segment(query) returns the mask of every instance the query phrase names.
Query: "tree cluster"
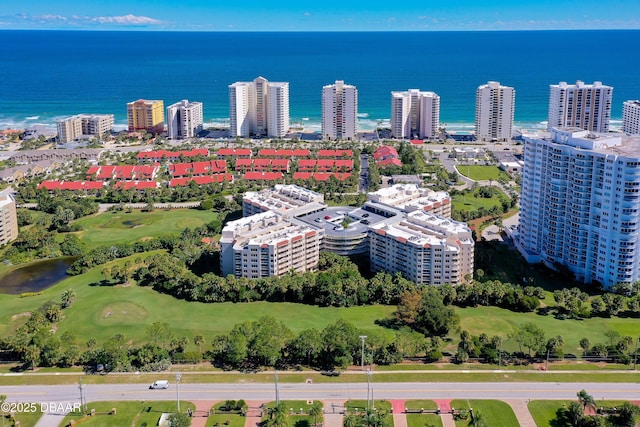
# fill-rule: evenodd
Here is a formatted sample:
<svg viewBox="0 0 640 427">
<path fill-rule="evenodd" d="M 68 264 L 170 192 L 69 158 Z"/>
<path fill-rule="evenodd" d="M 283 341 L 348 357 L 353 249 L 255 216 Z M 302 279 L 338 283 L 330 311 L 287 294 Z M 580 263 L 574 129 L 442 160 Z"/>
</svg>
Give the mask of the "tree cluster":
<svg viewBox="0 0 640 427">
<path fill-rule="evenodd" d="M 248 321 L 235 325 L 229 333 L 216 336 L 213 341 L 212 358 L 215 364 L 228 369 L 254 370 L 264 366 L 286 367 L 302 365 L 325 370 L 344 369 L 348 366 L 361 363 L 363 354 L 361 337 L 364 333 L 350 323 L 341 319 L 328 325 L 322 330 L 308 329 L 295 334 L 284 324 L 269 316 L 265 316 L 256 321 Z M 367 331 L 364 354 L 364 363 L 387 364 L 398 363 L 405 357 L 422 357 L 439 353 L 441 340 L 428 338 L 407 328 L 403 328 L 391 335 L 380 332 Z"/>
<path fill-rule="evenodd" d="M 598 407 L 594 398 L 584 390 L 577 393 L 578 400 L 570 403 L 567 407 L 563 407 L 556 412 L 556 417 L 554 425 L 561 427 L 632 427 L 636 426 L 635 417 L 640 414 L 640 408 L 629 402 L 623 402 L 620 406 L 613 408 Z"/>
<path fill-rule="evenodd" d="M 640 294 L 632 291 L 621 293 L 614 293 L 610 292 L 591 297 L 586 293 L 577 288 L 565 289 L 554 291 L 554 299 L 556 303 L 555 316 L 559 318 L 567 318 L 578 319 L 594 317 L 609 317 L 619 315 L 623 313 L 634 316 L 640 315 Z M 628 285 L 631 290 L 634 285 Z M 616 289 L 622 289 L 624 286 L 620 286 Z"/>
</svg>

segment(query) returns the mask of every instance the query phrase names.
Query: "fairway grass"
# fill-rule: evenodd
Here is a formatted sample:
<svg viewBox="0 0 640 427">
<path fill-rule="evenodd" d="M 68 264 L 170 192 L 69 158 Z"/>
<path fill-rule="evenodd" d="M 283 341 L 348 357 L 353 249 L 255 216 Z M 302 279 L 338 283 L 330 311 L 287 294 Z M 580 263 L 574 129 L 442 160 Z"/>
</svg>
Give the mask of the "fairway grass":
<svg viewBox="0 0 640 427">
<path fill-rule="evenodd" d="M 74 221 L 74 225 L 82 227 L 82 231 L 76 233 L 78 237 L 90 247 L 133 242 L 165 235 L 176 235 L 188 228 L 196 228 L 210 222 L 217 217 L 217 213 L 210 211 L 190 209 L 177 209 L 165 210 L 157 209 L 150 212 L 143 212 L 135 210 L 128 214 L 126 211 L 106 212 L 90 216 Z"/>
<path fill-rule="evenodd" d="M 295 333 L 312 328 L 322 329 L 340 319 L 346 320 L 362 330 L 376 330 L 392 332 L 375 324 L 376 320 L 390 317 L 396 307 L 379 305 L 342 308 L 332 307 L 320 307 L 301 304 L 257 302 L 249 303 L 219 303 L 211 304 L 178 300 L 171 296 L 159 293 L 150 288 L 135 286 L 98 286 L 103 278 L 100 272 L 104 266 L 97 266 L 86 274 L 70 277 L 44 291 L 42 295 L 26 298 L 13 295 L 0 294 L 0 336 L 7 336 L 25 322 L 31 312 L 49 300 L 58 301 L 63 291 L 73 289 L 76 293 L 76 300 L 72 306 L 64 310 L 64 318 L 57 324 L 57 334 L 72 332 L 81 348 L 90 337 L 101 343 L 118 333 L 124 334 L 130 344 L 136 346 L 147 342 L 146 329 L 155 322 L 168 322 L 177 337 L 187 336 L 191 341 L 196 334 L 204 335 L 206 343 L 210 343 L 215 335 L 228 333 L 235 324 L 247 321 L 255 321 L 268 315 L 282 321 Z M 126 262 L 126 258 L 115 262 Z"/>
</svg>

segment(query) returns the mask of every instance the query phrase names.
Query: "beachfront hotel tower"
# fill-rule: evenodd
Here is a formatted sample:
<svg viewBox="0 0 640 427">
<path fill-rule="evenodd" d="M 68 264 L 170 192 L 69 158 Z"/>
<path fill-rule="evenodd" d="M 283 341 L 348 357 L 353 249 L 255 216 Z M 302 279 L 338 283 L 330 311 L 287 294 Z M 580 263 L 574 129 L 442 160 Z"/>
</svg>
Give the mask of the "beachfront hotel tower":
<svg viewBox="0 0 640 427">
<path fill-rule="evenodd" d="M 524 166 L 522 174 L 519 226 L 514 240 L 520 252 L 531 263 L 543 262 L 549 266 L 563 265 L 576 275 L 577 279 L 586 283 L 599 283 L 607 289 L 617 283 L 632 283 L 640 280 L 640 242 L 638 238 L 640 231 L 640 136 L 629 136 L 621 133 L 611 134 L 597 134 L 577 128 L 553 128 L 549 138 L 524 137 Z"/>
<path fill-rule="evenodd" d="M 283 137 L 288 133 L 290 126 L 289 95 L 289 82 L 270 82 L 262 77 L 258 77 L 250 82 L 235 82 L 229 86 L 230 129 L 232 137 L 272 137 L 279 138 Z"/>
<path fill-rule="evenodd" d="M 555 128 L 570 127 L 588 130 L 594 132 L 609 132 L 613 88 L 597 81 L 592 84 L 586 84 L 580 80 L 571 85 L 563 81 L 556 85 L 550 85 L 550 92 L 548 118 L 548 130 Z"/>
<path fill-rule="evenodd" d="M 623 103 L 623 122 L 622 131 L 629 134 L 640 134 L 640 100 L 630 100 Z"/>
<path fill-rule="evenodd" d="M 418 89 L 410 89 L 406 91 L 391 92 L 391 130 L 394 138 L 403 139 L 410 139 L 414 138 L 427 139 L 433 139 L 437 137 L 439 129 L 440 101 L 440 97 L 433 92 L 423 92 Z"/>
<path fill-rule="evenodd" d="M 203 107 L 201 102 L 190 102 L 186 99 L 167 107 L 167 135 L 169 139 L 183 139 L 196 137 L 203 128 Z"/>
<path fill-rule="evenodd" d="M 84 136 L 100 136 L 110 132 L 114 126 L 114 114 L 80 114 L 61 120 L 56 123 L 59 143 L 67 143 L 81 138 Z"/>
<path fill-rule="evenodd" d="M 336 81 L 334 84 L 323 86 L 322 93 L 322 131 L 323 139 L 336 140 L 353 140 L 357 138 L 358 124 L 358 94 L 357 89 L 354 85 L 345 84 L 344 81 Z"/>
<path fill-rule="evenodd" d="M 128 130 L 131 132 L 138 131 L 146 131 L 155 134 L 159 134 L 164 132 L 164 104 L 162 100 L 148 100 L 140 99 L 136 101 L 127 103 Z"/>
<path fill-rule="evenodd" d="M 478 87 L 476 93 L 476 108 L 475 123 L 476 139 L 482 142 L 508 142 L 511 138 L 514 118 L 515 102 L 515 88 L 501 85 L 499 82 L 489 81 L 488 83 Z"/>
</svg>

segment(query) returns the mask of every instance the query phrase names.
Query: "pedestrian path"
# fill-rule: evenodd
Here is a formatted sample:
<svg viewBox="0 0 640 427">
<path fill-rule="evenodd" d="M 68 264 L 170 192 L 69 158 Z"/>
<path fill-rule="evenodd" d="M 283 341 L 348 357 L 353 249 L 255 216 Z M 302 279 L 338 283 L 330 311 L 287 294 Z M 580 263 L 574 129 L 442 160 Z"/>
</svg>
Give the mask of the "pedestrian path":
<svg viewBox="0 0 640 427">
<path fill-rule="evenodd" d="M 504 400 L 513 409 L 519 424 L 522 427 L 536 427 L 536 424 L 528 408 L 528 400 L 524 400 Z"/>
<path fill-rule="evenodd" d="M 262 405 L 266 403 L 262 401 L 246 401 L 248 407 L 247 414 L 245 420 L 245 427 L 257 427 L 261 424 L 262 409 Z"/>
<path fill-rule="evenodd" d="M 207 422 L 210 409 L 214 406 L 216 402 L 208 401 L 190 401 L 195 405 L 195 409 L 193 413 L 193 417 L 191 419 L 191 427 L 205 427 Z"/>
<path fill-rule="evenodd" d="M 394 427 L 407 427 L 407 423 L 405 411 L 405 400 L 390 400 L 392 407 L 392 413 L 393 417 Z"/>
</svg>

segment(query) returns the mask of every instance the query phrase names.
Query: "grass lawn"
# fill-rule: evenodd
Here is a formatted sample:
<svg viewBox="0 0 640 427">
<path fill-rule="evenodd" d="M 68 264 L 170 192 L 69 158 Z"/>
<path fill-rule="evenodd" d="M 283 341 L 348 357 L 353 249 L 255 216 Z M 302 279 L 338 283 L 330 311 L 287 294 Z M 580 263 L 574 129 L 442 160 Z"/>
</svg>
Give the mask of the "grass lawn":
<svg viewBox="0 0 640 427">
<path fill-rule="evenodd" d="M 510 180 L 511 178 L 504 171 L 500 170 L 498 166 L 469 165 L 463 165 L 459 164 L 456 167 L 460 174 L 469 178 L 476 181 L 486 181 L 490 180 L 497 181 L 501 177 Z"/>
<path fill-rule="evenodd" d="M 501 206 L 501 198 L 509 199 L 501 190 L 494 188 L 496 193 L 492 198 L 476 197 L 470 192 L 466 192 L 455 194 L 452 198 L 452 209 L 455 211 L 475 211 L 481 208 L 490 209 L 496 206 Z"/>
<path fill-rule="evenodd" d="M 322 413 L 315 418 L 307 414 L 315 402 L 309 403 L 305 400 L 281 400 L 280 402 L 285 404 L 287 409 L 287 417 L 290 427 L 310 427 L 314 425 L 314 423 L 323 423 L 323 417 Z M 272 408 L 276 405 L 275 400 L 264 405 L 267 408 Z M 263 420 L 267 420 L 267 411 L 264 412 Z M 322 406 L 322 402 L 316 401 L 319 402 Z"/>
<path fill-rule="evenodd" d="M 521 324 L 528 322 L 533 322 L 545 331 L 546 336 L 550 337 L 555 334 L 561 334 L 565 341 L 564 350 L 566 354 L 582 355 L 582 351 L 579 346 L 579 341 L 587 336 L 592 344 L 609 342 L 604 333 L 611 330 L 616 331 L 623 335 L 637 336 L 638 319 L 628 318 L 596 318 L 581 320 L 559 320 L 550 315 L 546 316 L 530 313 L 518 313 L 494 307 L 474 307 L 472 308 L 455 308 L 461 320 L 460 325 L 461 330 L 467 330 L 473 335 L 478 335 L 484 332 L 490 336 L 498 335 L 503 337 L 503 349 L 510 351 L 518 350 L 518 344 L 508 338 L 508 334 Z M 455 333 L 450 336 L 457 342 L 460 334 Z"/>
<path fill-rule="evenodd" d="M 175 412 L 177 408 L 175 401 L 168 401 L 122 402 L 105 401 L 107 402 L 92 402 L 87 405 L 89 411 L 95 409 L 96 415 L 92 417 L 86 416 L 82 413 L 73 413 L 65 417 L 61 426 L 67 426 L 71 420 L 80 421 L 83 427 L 108 427 L 139 426 L 144 425 L 153 426 L 157 425 L 162 413 L 169 412 Z M 191 402 L 181 401 L 181 411 L 186 411 L 189 407 L 193 410 L 195 407 Z M 112 408 L 116 409 L 116 415 L 109 415 Z"/>
<path fill-rule="evenodd" d="M 564 407 L 567 407 L 571 401 L 567 400 L 535 400 L 528 403 L 528 408 L 534 419 L 537 427 L 546 427 L 552 425 L 551 421 L 556 419 L 558 410 Z M 614 407 L 619 406 L 625 401 L 612 401 L 606 400 L 596 402 L 598 406 L 609 407 Z M 636 419 L 636 423 L 640 422 L 640 415 Z"/>
<path fill-rule="evenodd" d="M 459 409 L 466 409 L 473 408 L 474 412 L 478 413 L 482 413 L 486 420 L 488 425 L 495 427 L 518 427 L 520 426 L 512 409 L 507 403 L 497 400 L 453 400 L 451 403 L 452 408 Z M 469 420 L 456 421 L 456 427 L 467 427 L 469 424 Z"/>
<path fill-rule="evenodd" d="M 407 427 L 443 427 L 442 421 L 440 416 L 435 414 L 406 414 Z"/>
<path fill-rule="evenodd" d="M 365 411 L 367 406 L 367 400 L 350 400 L 345 403 L 345 408 L 347 413 L 353 413 Z M 391 403 L 385 400 L 375 400 L 369 403 L 374 407 L 378 409 L 384 409 L 390 413 L 391 409 Z"/>
<path fill-rule="evenodd" d="M 244 427 L 245 421 L 245 417 L 239 414 L 231 412 L 221 412 L 220 408 L 225 405 L 225 402 L 220 402 L 213 406 L 215 413 L 209 416 L 206 423 L 206 427 Z"/>
<path fill-rule="evenodd" d="M 429 426 L 442 427 L 441 416 L 434 414 L 406 414 L 406 418 L 408 427 L 425 427 Z M 433 410 L 438 408 L 436 402 L 429 400 L 409 400 L 405 402 L 405 407 L 411 409 L 420 409 Z"/>
<path fill-rule="evenodd" d="M 121 243 L 128 243 L 162 235 L 176 235 L 186 228 L 196 228 L 213 220 L 217 216 L 216 212 L 191 209 L 177 209 L 165 210 L 157 209 L 151 212 L 142 212 L 136 209 L 129 214 L 125 211 L 113 212 L 106 212 L 82 218 L 72 223 L 82 226 L 83 230 L 75 234 L 91 247 Z"/>
<path fill-rule="evenodd" d="M 19 421 L 21 427 L 34 427 L 42 415 L 39 405 L 37 406 L 38 412 L 20 412 L 16 413 L 15 417 L 15 421 Z M 4 421 L 4 424 L 0 424 L 1 425 L 9 426 L 13 425 L 10 421 L 8 412 Z M 2 416 L 1 412 L 0 416 Z"/>
</svg>

